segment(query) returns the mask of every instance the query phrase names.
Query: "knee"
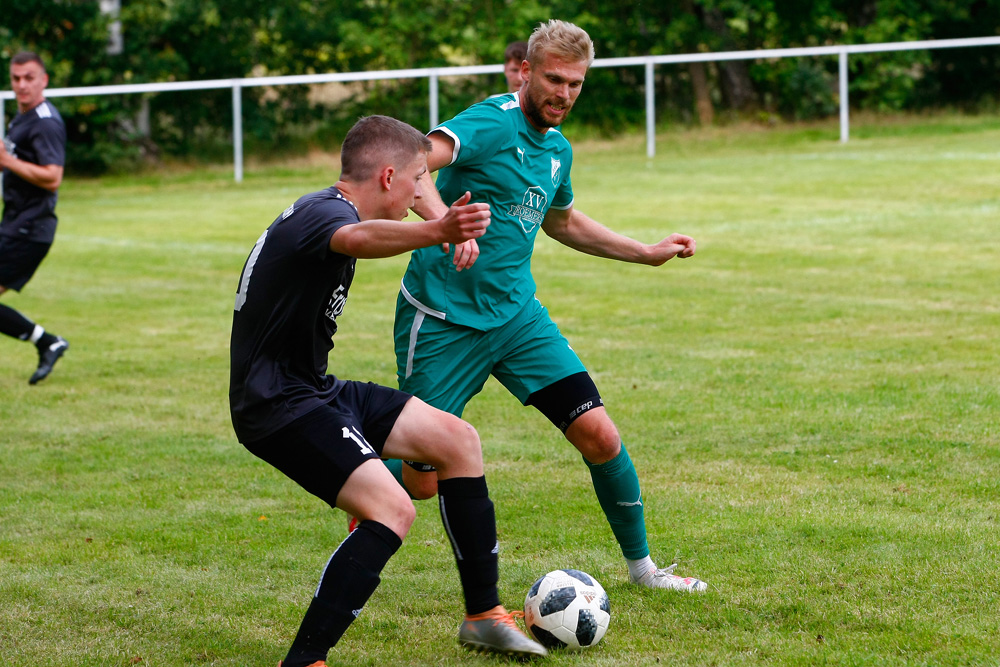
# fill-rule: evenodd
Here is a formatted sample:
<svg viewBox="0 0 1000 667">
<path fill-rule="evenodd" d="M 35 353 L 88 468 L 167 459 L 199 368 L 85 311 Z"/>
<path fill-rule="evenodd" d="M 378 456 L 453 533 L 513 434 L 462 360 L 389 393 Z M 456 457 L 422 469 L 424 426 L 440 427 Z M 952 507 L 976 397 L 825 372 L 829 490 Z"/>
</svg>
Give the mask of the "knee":
<svg viewBox="0 0 1000 667">
<path fill-rule="evenodd" d="M 379 516 L 373 518 L 383 524 L 398 535 L 401 540 L 405 538 L 416 517 L 416 509 L 413 503 L 400 488 L 400 493 L 384 503 L 380 509 Z"/>
<path fill-rule="evenodd" d="M 407 467 L 404 471 L 403 477 L 406 488 L 410 495 L 416 500 L 423 500 L 431 498 L 437 494 L 437 477 L 436 472 L 419 472 Z"/>
<path fill-rule="evenodd" d="M 475 428 L 470 424 L 459 418 L 452 419 L 444 431 L 443 436 L 447 444 L 445 446 L 447 450 L 446 457 L 449 462 L 460 461 L 467 462 L 481 461 L 482 457 L 481 441 Z"/>
<path fill-rule="evenodd" d="M 599 464 L 604 463 L 616 457 L 621 449 L 621 439 L 616 427 L 609 417 L 605 416 L 587 420 L 585 414 L 567 429 L 566 436 L 570 441 L 590 463 Z"/>
<path fill-rule="evenodd" d="M 404 502 L 398 503 L 394 510 L 394 517 L 396 524 L 400 530 L 397 531 L 401 538 L 405 536 L 416 519 L 416 509 L 412 501 L 408 497 Z"/>
</svg>

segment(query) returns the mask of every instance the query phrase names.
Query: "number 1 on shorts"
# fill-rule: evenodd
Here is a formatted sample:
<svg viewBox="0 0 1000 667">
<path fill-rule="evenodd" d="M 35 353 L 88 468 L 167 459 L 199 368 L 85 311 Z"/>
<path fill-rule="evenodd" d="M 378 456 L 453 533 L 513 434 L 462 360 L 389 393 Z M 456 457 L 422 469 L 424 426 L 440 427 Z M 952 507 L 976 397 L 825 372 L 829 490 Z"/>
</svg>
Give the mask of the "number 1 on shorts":
<svg viewBox="0 0 1000 667">
<path fill-rule="evenodd" d="M 345 426 L 343 429 L 343 437 L 346 439 L 351 439 L 360 447 L 362 454 L 371 454 L 375 453 L 372 447 L 371 447 L 360 433 L 351 432 L 353 431 Z"/>
</svg>

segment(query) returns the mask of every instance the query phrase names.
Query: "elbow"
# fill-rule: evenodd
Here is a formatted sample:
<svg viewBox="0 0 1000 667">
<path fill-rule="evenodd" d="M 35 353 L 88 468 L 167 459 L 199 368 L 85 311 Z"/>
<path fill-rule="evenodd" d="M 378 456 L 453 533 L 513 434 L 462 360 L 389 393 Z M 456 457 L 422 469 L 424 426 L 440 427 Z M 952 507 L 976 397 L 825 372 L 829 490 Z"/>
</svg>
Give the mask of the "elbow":
<svg viewBox="0 0 1000 667">
<path fill-rule="evenodd" d="M 62 182 L 64 173 L 63 168 L 55 165 L 51 165 L 46 167 L 43 173 L 43 179 L 39 186 L 54 193 L 58 190 Z"/>
</svg>

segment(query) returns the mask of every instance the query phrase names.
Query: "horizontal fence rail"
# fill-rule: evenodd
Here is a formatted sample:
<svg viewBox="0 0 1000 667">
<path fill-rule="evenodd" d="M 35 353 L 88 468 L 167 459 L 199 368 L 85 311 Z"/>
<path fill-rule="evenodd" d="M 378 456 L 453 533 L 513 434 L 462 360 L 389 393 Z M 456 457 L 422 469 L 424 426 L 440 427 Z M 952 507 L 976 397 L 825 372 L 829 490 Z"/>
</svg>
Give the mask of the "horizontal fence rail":
<svg viewBox="0 0 1000 667">
<path fill-rule="evenodd" d="M 439 120 L 438 92 L 440 77 L 477 75 L 503 73 L 503 64 L 486 65 L 298 75 L 254 77 L 183 82 L 146 83 L 46 89 L 46 97 L 72 97 L 228 89 L 232 89 L 233 111 L 234 176 L 237 183 L 243 180 L 242 90 L 249 87 L 299 85 L 421 78 L 429 79 L 429 128 L 437 127 Z M 848 57 L 853 54 L 969 47 L 1000 46 L 1000 36 L 989 37 L 845 45 L 721 52 L 707 52 L 596 59 L 591 67 L 645 67 L 645 93 L 647 157 L 655 156 L 655 107 L 654 66 L 662 65 L 741 60 L 761 60 L 794 57 L 838 56 L 840 123 L 840 142 L 849 140 Z M 0 138 L 7 128 L 3 101 L 15 99 L 13 91 L 3 90 L 0 94 Z"/>
</svg>

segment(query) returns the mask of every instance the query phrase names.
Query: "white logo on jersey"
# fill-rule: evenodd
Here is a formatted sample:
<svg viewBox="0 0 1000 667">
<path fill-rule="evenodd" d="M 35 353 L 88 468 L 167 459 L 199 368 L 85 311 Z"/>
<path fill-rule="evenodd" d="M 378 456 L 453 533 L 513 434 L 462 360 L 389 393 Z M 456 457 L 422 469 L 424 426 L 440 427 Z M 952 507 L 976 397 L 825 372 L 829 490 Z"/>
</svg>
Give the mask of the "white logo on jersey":
<svg viewBox="0 0 1000 667">
<path fill-rule="evenodd" d="M 558 186 L 561 174 L 561 161 L 551 157 L 551 178 L 553 186 Z"/>
<path fill-rule="evenodd" d="M 331 296 L 325 313 L 326 317 L 333 321 L 342 313 L 346 302 L 346 296 L 344 293 L 345 289 L 344 285 L 340 285 Z"/>
<path fill-rule="evenodd" d="M 283 221 L 284 220 L 288 218 L 294 211 L 294 204 L 293 204 L 283 211 L 282 216 L 281 215 Z"/>
<path fill-rule="evenodd" d="M 524 154 L 525 152 L 523 148 L 517 147 L 516 149 L 519 160 L 523 166 Z"/>
<path fill-rule="evenodd" d="M 547 205 L 547 194 L 540 186 L 531 186 L 524 193 L 521 205 L 511 205 L 508 214 L 518 219 L 525 233 L 530 233 L 542 222 Z"/>
</svg>

